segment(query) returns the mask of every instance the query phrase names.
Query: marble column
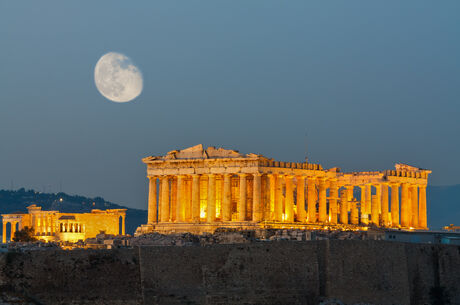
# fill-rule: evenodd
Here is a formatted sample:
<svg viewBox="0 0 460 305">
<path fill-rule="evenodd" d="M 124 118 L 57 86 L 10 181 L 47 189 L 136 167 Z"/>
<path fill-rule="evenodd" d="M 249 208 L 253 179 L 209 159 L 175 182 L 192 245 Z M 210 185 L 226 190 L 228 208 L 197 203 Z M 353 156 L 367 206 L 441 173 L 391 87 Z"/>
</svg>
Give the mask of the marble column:
<svg viewBox="0 0 460 305">
<path fill-rule="evenodd" d="M 366 193 L 365 191 L 366 197 L 366 213 L 368 216 L 368 218 L 370 214 L 371 216 L 371 205 L 372 191 L 371 184 L 367 184 L 365 185 L 366 189 Z"/>
<path fill-rule="evenodd" d="M 360 208 L 361 214 L 361 223 L 364 224 L 368 224 L 368 219 L 367 208 L 366 197 L 367 199 L 366 190 L 367 189 L 366 185 L 360 185 L 361 193 L 361 197 L 360 201 L 361 209 Z"/>
<path fill-rule="evenodd" d="M 196 223 L 200 222 L 200 175 L 196 174 L 192 175 L 192 221 Z"/>
<path fill-rule="evenodd" d="M 209 174 L 208 177 L 208 187 L 207 208 L 207 222 L 210 223 L 215 222 L 216 218 L 216 176 L 213 174 Z"/>
<path fill-rule="evenodd" d="M 253 206 L 252 210 L 253 214 L 252 217 L 252 221 L 257 222 L 258 222 L 262 221 L 263 209 L 261 205 L 261 173 L 257 173 L 253 175 Z"/>
<path fill-rule="evenodd" d="M 315 189 L 316 187 L 315 182 L 315 178 L 309 177 L 307 179 L 307 202 L 308 216 L 308 220 L 307 218 L 308 223 L 315 223 L 316 221 L 316 198 L 315 194 L 316 190 Z"/>
<path fill-rule="evenodd" d="M 177 178 L 177 190 L 176 201 L 177 199 L 176 206 L 176 222 L 184 222 L 185 220 L 185 204 L 186 206 L 185 199 L 185 183 L 184 178 L 186 178 L 182 175 L 178 175 Z"/>
<path fill-rule="evenodd" d="M 192 218 L 191 195 L 192 192 L 191 189 L 192 186 L 190 178 L 187 176 L 188 177 L 184 180 L 185 190 L 186 195 L 185 196 L 185 220 L 186 222 L 190 222 Z"/>
<path fill-rule="evenodd" d="M 223 178 L 224 182 L 223 183 L 223 192 L 222 205 L 222 209 L 223 221 L 230 221 L 232 220 L 231 216 L 232 212 L 231 201 L 231 175 L 229 174 L 225 174 Z"/>
<path fill-rule="evenodd" d="M 392 184 L 391 187 L 391 219 L 392 227 L 399 227 L 399 221 L 400 223 L 399 214 L 399 185 L 397 184 Z"/>
<path fill-rule="evenodd" d="M 277 178 L 275 174 L 270 174 L 268 175 L 269 179 L 269 189 L 270 187 L 269 193 L 270 191 L 269 198 L 269 206 L 268 210 L 270 211 L 269 216 L 269 220 L 273 221 L 274 219 L 275 221 L 275 216 L 274 212 L 275 210 L 276 192 L 276 182 Z"/>
<path fill-rule="evenodd" d="M 411 185 L 411 226 L 415 228 L 417 228 L 419 224 L 419 213 L 418 209 L 419 205 L 418 194 L 418 189 L 417 185 Z"/>
<path fill-rule="evenodd" d="M 343 190 L 340 191 L 340 223 L 343 224 L 348 224 L 348 203 L 347 201 L 348 195 L 347 191 L 343 189 Z"/>
<path fill-rule="evenodd" d="M 354 189 L 354 185 L 346 185 L 345 187 L 347 191 L 347 195 L 348 209 L 349 213 L 351 211 L 353 199 L 354 197 L 353 191 Z"/>
<path fill-rule="evenodd" d="M 157 222 L 157 185 L 156 180 L 157 182 L 157 177 L 148 177 L 149 179 L 149 183 L 148 204 L 148 224 L 153 224 Z"/>
<path fill-rule="evenodd" d="M 14 222 L 11 222 L 11 235 L 10 239 L 12 242 L 16 231 L 16 226 L 17 222 L 16 221 L 12 221 Z"/>
<path fill-rule="evenodd" d="M 169 222 L 170 216 L 169 197 L 169 177 L 165 176 L 161 178 L 161 222 Z"/>
<path fill-rule="evenodd" d="M 389 195 L 388 184 L 384 184 L 386 183 L 382 184 L 382 191 L 381 208 L 382 222 L 384 227 L 388 227 L 390 225 L 389 212 Z"/>
<path fill-rule="evenodd" d="M 274 210 L 275 216 L 275 221 L 281 222 L 283 219 L 283 184 L 282 180 L 284 179 L 284 175 L 277 175 L 276 180 L 276 194 Z"/>
<path fill-rule="evenodd" d="M 297 179 L 297 185 L 296 189 L 297 193 L 297 221 L 301 222 L 305 222 L 307 214 L 305 213 L 307 212 L 305 208 L 305 180 L 303 176 L 298 176 Z"/>
<path fill-rule="evenodd" d="M 125 220 L 126 216 L 124 215 L 122 215 L 122 233 L 120 234 L 125 235 Z M 78 231 L 81 231 L 81 227 L 80 230 Z M 80 225 L 79 226 L 80 228 Z"/>
<path fill-rule="evenodd" d="M 242 222 L 246 220 L 246 212 L 247 192 L 247 180 L 246 178 L 247 174 L 239 174 L 240 183 L 239 188 L 240 193 L 239 191 L 238 211 L 238 221 Z"/>
<path fill-rule="evenodd" d="M 177 214 L 176 216 L 177 210 L 177 176 L 172 176 L 170 180 L 170 220 L 171 222 L 175 222 L 177 218 Z"/>
<path fill-rule="evenodd" d="M 326 222 L 327 218 L 327 212 L 326 185 L 325 178 L 320 178 L 319 181 L 319 190 L 318 194 L 319 200 L 318 199 L 319 205 L 319 222 L 323 222 L 322 223 Z"/>
<path fill-rule="evenodd" d="M 294 222 L 294 207 L 293 186 L 293 176 L 289 175 L 286 175 L 285 178 L 286 189 L 285 208 L 285 215 L 286 213 L 285 221 L 288 222 Z"/>
<path fill-rule="evenodd" d="M 6 227 L 7 223 L 3 220 L 3 224 L 2 239 L 2 243 L 6 243 Z"/>
<path fill-rule="evenodd" d="M 262 204 L 263 210 L 262 217 L 262 221 L 267 221 L 271 220 L 270 203 L 270 188 L 269 179 L 268 175 L 262 175 L 261 180 L 262 178 Z"/>
<path fill-rule="evenodd" d="M 379 216 L 380 212 L 381 200 L 381 185 L 380 184 L 376 185 L 375 184 L 376 192 L 375 196 L 372 196 L 371 211 L 371 221 L 374 225 L 379 226 L 380 224 Z"/>
<path fill-rule="evenodd" d="M 408 199 L 409 201 L 409 191 L 408 184 L 406 183 L 402 183 L 401 186 L 401 226 L 406 228 L 410 226 L 410 213 Z"/>
<path fill-rule="evenodd" d="M 45 213 L 45 216 L 42 216 L 43 227 L 42 228 L 42 235 L 46 235 L 45 236 L 47 235 L 47 230 L 48 226 L 47 217 Z"/>
<path fill-rule="evenodd" d="M 426 186 L 420 184 L 419 189 L 419 227 L 423 229 L 427 229 L 427 215 L 426 196 Z"/>
<path fill-rule="evenodd" d="M 351 204 L 348 204 L 351 206 L 350 219 L 350 223 L 356 225 L 360 224 L 359 223 L 359 213 L 357 205 L 357 201 L 353 200 L 352 200 Z"/>
<path fill-rule="evenodd" d="M 329 222 L 332 224 L 337 224 L 337 217 L 338 213 L 337 206 L 338 192 L 337 179 L 332 179 L 330 180 L 329 203 L 329 218 L 330 216 Z"/>
</svg>

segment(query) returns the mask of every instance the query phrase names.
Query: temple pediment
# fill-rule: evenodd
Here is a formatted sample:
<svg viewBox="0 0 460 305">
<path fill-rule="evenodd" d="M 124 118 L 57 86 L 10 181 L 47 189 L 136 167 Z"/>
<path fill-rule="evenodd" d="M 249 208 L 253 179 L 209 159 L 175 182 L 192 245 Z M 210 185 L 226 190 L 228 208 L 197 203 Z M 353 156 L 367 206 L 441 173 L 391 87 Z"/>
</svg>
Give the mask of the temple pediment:
<svg viewBox="0 0 460 305">
<path fill-rule="evenodd" d="M 396 163 L 395 165 L 395 169 L 397 170 L 412 171 L 420 171 L 424 170 L 424 169 L 413 166 L 412 166 L 405 164 L 400 163 Z"/>
<path fill-rule="evenodd" d="M 218 148 L 211 146 L 205 149 L 202 144 L 199 144 L 185 149 L 169 151 L 165 156 L 150 156 L 142 159 L 143 162 L 146 163 L 157 160 L 169 160 L 192 159 L 207 159 L 230 158 L 250 158 L 263 157 L 263 156 L 251 153 L 244 155 L 240 153 L 236 150 L 227 149 L 220 147 Z"/>
</svg>

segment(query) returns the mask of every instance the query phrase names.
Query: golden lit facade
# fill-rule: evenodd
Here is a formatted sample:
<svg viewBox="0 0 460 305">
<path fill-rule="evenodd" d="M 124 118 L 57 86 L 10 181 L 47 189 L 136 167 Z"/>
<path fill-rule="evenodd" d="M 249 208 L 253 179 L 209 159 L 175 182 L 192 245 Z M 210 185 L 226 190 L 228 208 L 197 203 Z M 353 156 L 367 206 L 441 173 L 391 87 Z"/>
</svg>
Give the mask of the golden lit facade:
<svg viewBox="0 0 460 305">
<path fill-rule="evenodd" d="M 140 234 L 154 231 L 163 233 L 182 232 L 200 233 L 213 231 L 219 227 L 244 229 L 263 228 L 296 228 L 353 227 L 357 228 L 372 225 L 380 227 L 411 229 L 427 229 L 426 189 L 428 176 L 432 171 L 397 163 L 394 170 L 342 173 L 339 168 L 323 169 L 320 164 L 285 162 L 278 161 L 254 154 L 241 155 L 237 151 L 211 147 L 204 149 L 201 144 L 187 149 L 168 152 L 166 156 L 150 157 L 144 158 L 143 162 L 147 165 L 147 176 L 149 180 L 148 213 L 148 223 L 139 227 L 136 233 Z"/>
<path fill-rule="evenodd" d="M 33 204 L 28 207 L 28 213 L 2 214 L 3 230 L 2 240 L 4 244 L 7 240 L 7 236 L 6 232 L 8 222 L 11 226 L 10 232 L 11 240 L 16 230 L 20 230 L 26 226 L 34 229 L 36 239 L 47 241 L 64 241 L 75 242 L 89 238 L 93 238 L 103 230 L 106 234 L 120 235 L 125 235 L 125 225 L 126 209 L 114 209 L 102 210 L 94 209 L 89 213 L 61 213 L 58 211 L 44 211 L 40 207 Z M 120 227 L 120 220 L 121 222 L 121 230 Z"/>
</svg>

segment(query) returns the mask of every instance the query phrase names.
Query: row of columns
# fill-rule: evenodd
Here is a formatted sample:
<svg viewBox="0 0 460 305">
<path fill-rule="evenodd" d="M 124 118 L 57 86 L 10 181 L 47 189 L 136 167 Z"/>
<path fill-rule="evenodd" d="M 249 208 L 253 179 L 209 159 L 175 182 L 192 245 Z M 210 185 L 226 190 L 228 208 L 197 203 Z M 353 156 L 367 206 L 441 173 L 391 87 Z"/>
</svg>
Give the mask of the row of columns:
<svg viewBox="0 0 460 305">
<path fill-rule="evenodd" d="M 348 184 L 340 194 L 337 179 L 271 174 L 266 175 L 256 174 L 251 174 L 253 179 L 252 212 L 250 219 L 246 219 L 247 195 L 247 180 L 248 174 L 238 174 L 239 184 L 239 198 L 237 204 L 237 220 L 257 222 L 267 220 L 281 222 L 300 222 L 317 223 L 368 224 L 369 222 L 378 226 L 427 228 L 426 211 L 426 186 L 421 185 L 397 184 L 373 184 L 358 185 L 361 189 L 361 199 L 359 203 L 354 199 L 353 192 L 355 186 Z M 202 175 L 191 175 L 191 195 L 186 192 L 190 189 L 185 187 L 186 176 L 180 175 L 170 183 L 171 176 L 150 177 L 149 194 L 148 223 L 165 222 L 171 222 L 171 208 L 175 209 L 175 222 L 199 222 L 203 220 L 210 222 L 216 222 L 216 174 L 205 175 L 208 181 L 207 196 L 207 209 L 206 218 L 202 217 L 200 209 L 200 180 Z M 231 174 L 223 174 L 221 221 L 232 221 L 231 192 Z M 169 199 L 176 195 L 176 205 L 172 206 Z M 157 181 L 158 177 L 160 181 L 160 193 L 157 197 Z M 401 205 L 399 201 L 399 188 L 401 188 Z M 305 179 L 307 189 L 305 206 Z M 375 186 L 375 195 L 372 194 L 372 186 Z M 391 187 L 391 202 L 389 196 L 389 187 Z M 294 201 L 294 188 L 297 197 Z M 191 201 L 191 208 L 186 208 Z M 297 182 L 294 186 L 294 177 Z M 329 196 L 326 195 L 329 188 Z"/>
</svg>

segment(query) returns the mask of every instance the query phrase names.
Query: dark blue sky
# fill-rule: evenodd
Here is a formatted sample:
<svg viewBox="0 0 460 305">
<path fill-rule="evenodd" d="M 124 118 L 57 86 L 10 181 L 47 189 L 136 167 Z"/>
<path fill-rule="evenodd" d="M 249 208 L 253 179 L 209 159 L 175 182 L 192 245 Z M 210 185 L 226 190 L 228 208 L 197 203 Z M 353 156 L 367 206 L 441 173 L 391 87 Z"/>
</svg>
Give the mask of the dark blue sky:
<svg viewBox="0 0 460 305">
<path fill-rule="evenodd" d="M 201 143 L 257 153 L 287 161 L 301 161 L 305 156 L 305 133 L 308 132 L 308 157 L 326 167 L 340 166 L 344 171 L 390 169 L 398 161 L 433 170 L 431 185 L 460 184 L 460 143 L 458 134 L 460 130 L 460 1 L 259 1 L 76 1 L 71 3 L 60 1 L 0 1 L 0 188 L 21 187 L 57 192 L 61 181 L 63 191 L 91 196 L 98 196 L 133 207 L 146 208 L 147 183 L 141 158 Z M 93 68 L 100 56 L 109 51 L 122 52 L 131 58 L 143 72 L 145 90 L 134 102 L 123 104 L 111 103 L 98 93 L 93 80 Z"/>
</svg>

